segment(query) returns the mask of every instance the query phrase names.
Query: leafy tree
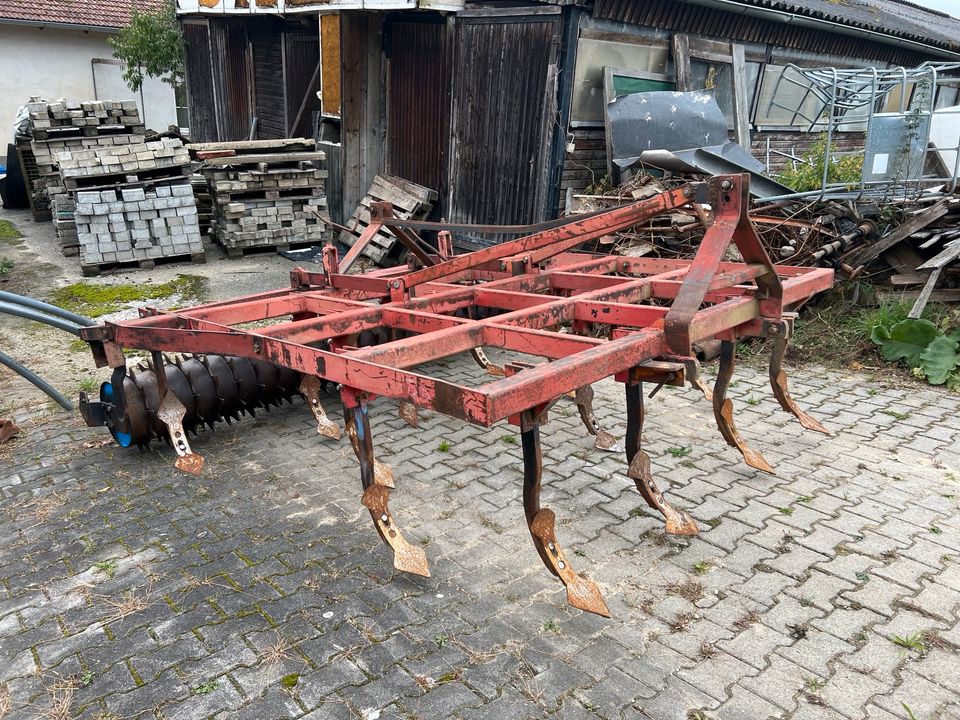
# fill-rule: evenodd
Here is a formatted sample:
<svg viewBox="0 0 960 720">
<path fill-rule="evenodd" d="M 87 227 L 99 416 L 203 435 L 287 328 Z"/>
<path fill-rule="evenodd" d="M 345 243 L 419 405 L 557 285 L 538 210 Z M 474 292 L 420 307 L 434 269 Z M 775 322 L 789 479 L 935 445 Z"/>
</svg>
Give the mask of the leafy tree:
<svg viewBox="0 0 960 720">
<path fill-rule="evenodd" d="M 134 8 L 130 24 L 120 30 L 116 36 L 108 38 L 108 42 L 113 49 L 113 56 L 125 63 L 123 78 L 132 91 L 139 91 L 146 77 L 158 77 L 164 82 L 176 87 L 183 83 L 184 75 L 184 43 L 172 0 L 166 0 L 162 8 L 152 12 L 139 12 Z"/>
</svg>

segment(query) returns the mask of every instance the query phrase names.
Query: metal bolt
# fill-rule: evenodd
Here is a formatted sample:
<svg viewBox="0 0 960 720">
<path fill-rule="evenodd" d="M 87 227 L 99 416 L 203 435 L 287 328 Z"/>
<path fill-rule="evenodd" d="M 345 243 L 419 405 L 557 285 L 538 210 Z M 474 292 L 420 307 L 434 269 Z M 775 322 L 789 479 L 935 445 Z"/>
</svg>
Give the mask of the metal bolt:
<svg viewBox="0 0 960 720">
<path fill-rule="evenodd" d="M 553 542 L 548 542 L 548 547 L 551 551 L 555 551 L 555 546 Z"/>
<path fill-rule="evenodd" d="M 565 568 L 565 563 L 562 561 L 558 561 L 558 568 L 562 570 L 563 569 Z"/>
<path fill-rule="evenodd" d="M 779 334 L 779 328 L 778 326 L 774 324 L 770 324 L 768 327 L 768 331 L 767 331 L 769 335 L 774 336 Z"/>
<path fill-rule="evenodd" d="M 723 180 L 720 184 L 720 189 L 724 191 L 729 191 L 733 189 L 734 185 L 731 180 L 727 179 L 728 180 Z"/>
<path fill-rule="evenodd" d="M 385 513 L 383 513 L 380 518 L 382 522 L 386 523 L 389 520 L 389 516 Z"/>
<path fill-rule="evenodd" d="M 622 264 L 622 268 L 625 270 L 628 270 L 629 268 L 629 263 L 628 261 L 624 261 Z"/>
<path fill-rule="evenodd" d="M 392 287 L 396 289 L 399 289 L 400 287 L 400 281 L 398 280 L 394 280 L 392 283 Z"/>
<path fill-rule="evenodd" d="M 694 195 L 694 191 L 692 187 L 687 186 L 683 190 L 683 195 L 688 198 L 693 196 Z"/>
</svg>

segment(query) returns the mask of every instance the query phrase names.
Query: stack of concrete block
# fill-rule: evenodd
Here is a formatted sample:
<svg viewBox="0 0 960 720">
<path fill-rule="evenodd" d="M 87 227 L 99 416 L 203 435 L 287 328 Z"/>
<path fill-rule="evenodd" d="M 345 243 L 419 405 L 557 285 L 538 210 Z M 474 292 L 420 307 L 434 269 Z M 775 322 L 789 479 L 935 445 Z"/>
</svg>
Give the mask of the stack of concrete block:
<svg viewBox="0 0 960 720">
<path fill-rule="evenodd" d="M 28 105 L 31 148 L 36 164 L 36 177 L 31 188 L 32 206 L 36 220 L 49 219 L 50 211 L 55 196 L 66 193 L 57 168 L 58 155 L 63 152 L 73 153 L 96 147 L 143 143 L 145 130 L 135 100 L 118 101 L 66 102 L 31 101 Z"/>
<path fill-rule="evenodd" d="M 140 267 L 149 268 L 160 258 L 189 256 L 192 262 L 204 262 L 204 253 L 192 188 L 188 180 L 183 179 L 150 187 L 127 187 L 115 189 L 78 191 L 75 220 L 81 248 L 81 265 L 85 275 L 97 274 L 103 265 L 137 262 Z"/>
<path fill-rule="evenodd" d="M 190 159 L 180 140 L 165 138 L 153 142 L 81 150 L 76 153 L 62 153 L 58 160 L 64 184 L 76 197 L 76 227 L 80 249 L 82 268 L 85 274 L 95 274 L 105 265 L 134 262 L 149 268 L 159 258 L 184 257 L 196 262 L 203 262 L 204 254 L 192 186 L 189 181 Z"/>
<path fill-rule="evenodd" d="M 232 258 L 242 254 L 245 250 L 268 247 L 282 250 L 306 244 L 321 244 L 329 238 L 330 233 L 321 213 L 325 211 L 324 182 L 328 172 L 316 166 L 324 160 L 324 153 L 316 151 L 315 141 L 301 138 L 295 139 L 198 144 L 188 146 L 192 157 L 204 162 L 201 171 L 206 179 L 213 206 L 211 233 Z"/>
<path fill-rule="evenodd" d="M 95 135 L 105 130 L 126 129 L 128 133 L 138 128 L 141 135 L 144 129 L 135 100 L 111 101 L 60 101 L 51 102 L 41 101 L 31 101 L 27 106 L 33 139 L 44 140 L 57 136 L 84 135 Z"/>
<path fill-rule="evenodd" d="M 78 190 L 90 187 L 101 187 L 107 184 L 136 183 L 148 178 L 188 177 L 190 173 L 190 158 L 188 152 L 178 138 L 163 138 L 152 142 L 133 144 L 120 144 L 109 147 L 95 147 L 73 152 L 66 152 L 58 154 L 58 164 L 63 182 L 68 190 Z"/>
</svg>

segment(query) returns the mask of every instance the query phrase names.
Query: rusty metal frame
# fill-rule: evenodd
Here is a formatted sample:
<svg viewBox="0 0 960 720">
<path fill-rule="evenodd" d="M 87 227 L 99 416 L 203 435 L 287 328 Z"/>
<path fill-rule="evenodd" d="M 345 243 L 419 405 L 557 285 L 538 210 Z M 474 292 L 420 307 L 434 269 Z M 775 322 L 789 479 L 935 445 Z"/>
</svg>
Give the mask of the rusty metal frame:
<svg viewBox="0 0 960 720">
<path fill-rule="evenodd" d="M 527 469 L 524 496 L 532 536 L 544 562 L 567 585 L 569 601 L 581 608 L 607 614 L 598 589 L 570 571 L 553 535 L 552 512 L 539 508 L 539 425 L 556 399 L 611 376 L 628 385 L 628 472 L 648 502 L 667 517 L 668 531 L 688 534 L 697 530 L 691 518 L 670 508 L 654 484 L 638 443 L 643 411 L 637 388 L 642 381 L 671 382 L 691 365 L 692 344 L 719 337 L 727 350 L 721 373 L 732 372 L 732 341 L 745 336 L 765 336 L 777 339 L 777 367 L 770 372 L 781 406 L 797 414 L 779 366 L 791 327 L 789 311 L 833 283 L 832 269 L 773 266 L 747 216 L 748 176 L 732 175 L 677 188 L 645 200 L 548 227 L 518 239 L 464 255 L 452 255 L 448 236 L 441 236 L 441 252 L 430 254 L 406 222 L 393 218 L 389 206 L 378 207 L 370 225 L 342 262 L 332 247 L 326 248 L 323 273 L 293 270 L 289 288 L 173 311 L 144 311 L 141 319 L 109 323 L 83 331 L 101 365 L 123 366 L 122 347 L 161 352 L 218 353 L 268 361 L 339 385 L 347 430 L 362 466 L 364 500 L 383 539 L 394 547 L 397 568 L 426 575 L 426 561 L 400 535 L 386 505 L 391 483 L 378 481 L 366 412 L 367 401 L 378 396 L 400 399 L 403 416 L 416 423 L 416 407 L 428 408 L 485 427 L 506 418 L 521 427 Z M 572 252 L 577 246 L 694 202 L 709 205 L 713 214 L 693 261 L 603 256 Z M 548 363 L 509 363 L 502 375 L 473 387 L 431 377 L 416 367 L 461 352 L 481 353 L 484 347 L 547 358 Z M 384 227 L 397 230 L 398 239 L 413 250 L 414 265 L 353 275 L 345 273 L 366 240 Z M 725 383 L 713 399 L 723 435 L 754 465 L 726 412 Z M 350 344 L 358 334 L 374 330 L 387 335 L 386 342 L 364 348 Z M 727 261 L 733 245 L 743 261 Z"/>
</svg>

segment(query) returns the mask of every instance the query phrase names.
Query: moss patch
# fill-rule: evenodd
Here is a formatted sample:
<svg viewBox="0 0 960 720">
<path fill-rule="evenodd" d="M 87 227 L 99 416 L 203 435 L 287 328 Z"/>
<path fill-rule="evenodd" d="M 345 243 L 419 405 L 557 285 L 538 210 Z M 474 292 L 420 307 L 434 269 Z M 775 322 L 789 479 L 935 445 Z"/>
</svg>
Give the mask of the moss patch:
<svg viewBox="0 0 960 720">
<path fill-rule="evenodd" d="M 124 309 L 132 303 L 178 297 L 183 304 L 187 305 L 202 301 L 206 292 L 206 278 L 193 275 L 178 275 L 176 279 L 164 283 L 124 284 L 96 284 L 85 282 L 75 283 L 56 290 L 51 295 L 52 302 L 66 309 L 95 318 Z"/>
<path fill-rule="evenodd" d="M 9 220 L 0 220 L 0 244 L 5 244 L 14 245 L 19 244 L 23 236 Z"/>
</svg>

